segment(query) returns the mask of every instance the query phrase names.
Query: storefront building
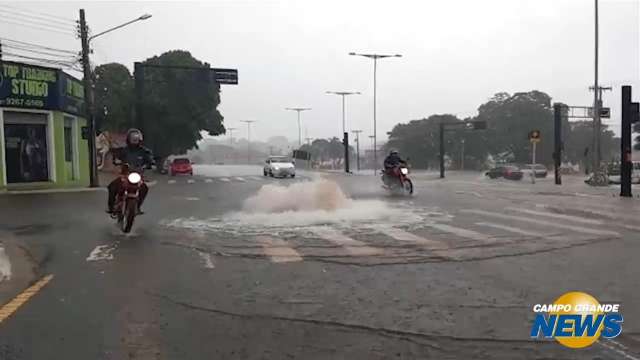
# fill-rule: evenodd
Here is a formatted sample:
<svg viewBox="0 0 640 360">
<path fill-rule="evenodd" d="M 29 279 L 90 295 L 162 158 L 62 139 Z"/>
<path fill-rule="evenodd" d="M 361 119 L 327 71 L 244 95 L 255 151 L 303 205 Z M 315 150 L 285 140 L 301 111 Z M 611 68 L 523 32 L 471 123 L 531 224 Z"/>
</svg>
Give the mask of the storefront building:
<svg viewBox="0 0 640 360">
<path fill-rule="evenodd" d="M 86 121 L 84 117 L 84 89 L 81 81 L 65 73 L 61 70 L 20 63 L 1 61 L 0 66 L 0 191 L 12 190 L 75 187 L 85 187 L 89 185 L 89 154 L 86 136 Z"/>
</svg>

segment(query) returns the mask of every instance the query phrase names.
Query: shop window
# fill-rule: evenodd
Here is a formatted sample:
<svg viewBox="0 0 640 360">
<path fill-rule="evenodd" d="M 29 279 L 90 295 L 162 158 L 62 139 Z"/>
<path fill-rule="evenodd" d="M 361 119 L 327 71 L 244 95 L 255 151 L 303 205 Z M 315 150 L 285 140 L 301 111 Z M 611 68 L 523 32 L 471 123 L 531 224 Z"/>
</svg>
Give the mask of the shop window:
<svg viewBox="0 0 640 360">
<path fill-rule="evenodd" d="M 4 111 L 3 115 L 4 119 L 4 131 L 6 174 L 8 183 L 39 182 L 49 180 L 48 161 L 49 155 L 47 143 L 47 114 L 15 112 Z"/>
</svg>

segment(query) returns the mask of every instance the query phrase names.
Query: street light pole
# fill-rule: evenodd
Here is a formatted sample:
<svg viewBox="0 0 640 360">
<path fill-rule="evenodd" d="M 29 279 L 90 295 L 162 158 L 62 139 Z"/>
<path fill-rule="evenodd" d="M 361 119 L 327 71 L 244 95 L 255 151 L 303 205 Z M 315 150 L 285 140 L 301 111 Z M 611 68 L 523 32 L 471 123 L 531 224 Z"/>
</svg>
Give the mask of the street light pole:
<svg viewBox="0 0 640 360">
<path fill-rule="evenodd" d="M 594 103 L 593 107 L 594 127 L 594 142 L 592 151 L 593 155 L 593 173 L 595 174 L 599 173 L 600 163 L 600 134 L 601 124 L 598 94 L 598 68 L 599 38 L 598 0 L 594 0 L 595 10 L 595 32 L 594 77 Z"/>
<path fill-rule="evenodd" d="M 345 97 L 351 95 L 357 95 L 361 94 L 360 92 L 356 92 L 338 91 L 340 92 L 332 91 L 326 91 L 327 95 L 328 94 L 338 95 L 342 97 L 342 133 L 344 134 L 346 131 L 345 109 Z"/>
<path fill-rule="evenodd" d="M 89 37 L 89 30 L 86 21 L 84 9 L 79 9 L 79 25 L 82 53 L 81 58 L 83 69 L 83 76 L 86 118 L 88 129 L 89 162 L 90 166 L 90 187 L 99 187 L 99 182 L 96 155 L 96 145 L 95 141 L 96 133 L 95 119 L 93 83 L 91 73 L 90 61 L 89 57 L 90 51 L 90 41 L 100 36 L 131 24 L 138 21 L 149 19 L 152 16 L 149 14 L 145 14 L 135 19 Z"/>
<path fill-rule="evenodd" d="M 250 133 L 251 128 L 251 124 L 255 122 L 254 120 L 244 120 L 240 122 L 243 122 L 247 124 L 247 137 L 248 141 L 247 150 L 247 156 L 249 166 L 251 164 L 250 151 L 251 131 Z"/>
<path fill-rule="evenodd" d="M 229 133 L 230 141 L 230 145 L 233 145 L 233 131 L 237 129 L 235 128 L 226 128 L 226 129 Z"/>
<path fill-rule="evenodd" d="M 403 57 L 399 54 L 392 55 L 378 54 L 363 54 L 352 52 L 348 55 L 355 56 L 360 56 L 368 58 L 373 60 L 374 70 L 374 94 L 373 117 L 374 126 L 373 133 L 374 155 L 374 175 L 376 174 L 377 168 L 377 110 L 377 60 L 379 59 L 393 57 Z"/>
<path fill-rule="evenodd" d="M 356 146 L 356 154 L 357 170 L 360 171 L 360 165 L 359 146 L 359 134 L 363 131 L 361 130 L 352 130 L 352 132 L 356 134 L 356 140 L 355 138 Z"/>
<path fill-rule="evenodd" d="M 284 110 L 295 111 L 297 112 L 298 129 L 299 147 L 302 145 L 301 123 L 300 120 L 300 112 L 304 111 L 311 110 L 311 108 L 287 108 Z"/>
</svg>

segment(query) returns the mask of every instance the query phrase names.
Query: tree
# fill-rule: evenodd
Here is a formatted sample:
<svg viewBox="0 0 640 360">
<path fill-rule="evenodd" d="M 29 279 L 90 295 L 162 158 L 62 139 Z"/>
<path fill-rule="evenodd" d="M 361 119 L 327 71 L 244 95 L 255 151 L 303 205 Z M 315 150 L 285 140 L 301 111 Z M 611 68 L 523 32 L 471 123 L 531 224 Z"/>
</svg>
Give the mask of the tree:
<svg viewBox="0 0 640 360">
<path fill-rule="evenodd" d="M 145 60 L 144 64 L 195 67 L 203 70 L 191 70 L 144 67 L 145 91 L 143 101 L 144 120 L 141 126 L 145 134 L 145 141 L 152 149 L 158 157 L 163 158 L 172 154 L 183 154 L 189 149 L 197 147 L 197 141 L 201 139 L 200 131 L 205 130 L 213 136 L 225 133 L 223 123 L 223 116 L 218 112 L 217 107 L 220 103 L 220 87 L 210 76 L 210 65 L 194 58 L 189 52 L 180 50 L 173 50 Z"/>
<path fill-rule="evenodd" d="M 413 120 L 406 124 L 397 124 L 392 130 L 389 136 L 389 140 L 385 146 L 387 151 L 393 148 L 397 150 L 406 158 L 410 158 L 412 166 L 418 168 L 424 168 L 435 167 L 438 160 L 439 150 L 439 123 L 454 123 L 462 121 L 455 116 L 446 114 L 444 115 L 433 115 L 429 117 L 418 120 Z M 458 134 L 450 132 L 447 136 L 447 140 L 452 143 L 458 143 L 460 138 Z"/>
<path fill-rule="evenodd" d="M 116 63 L 110 63 L 96 67 L 93 74 L 95 81 L 95 93 L 96 107 L 95 117 L 97 129 L 100 131 L 108 130 L 116 132 L 123 132 L 133 126 L 133 94 L 134 84 L 132 76 L 128 69 L 124 65 Z"/>
</svg>

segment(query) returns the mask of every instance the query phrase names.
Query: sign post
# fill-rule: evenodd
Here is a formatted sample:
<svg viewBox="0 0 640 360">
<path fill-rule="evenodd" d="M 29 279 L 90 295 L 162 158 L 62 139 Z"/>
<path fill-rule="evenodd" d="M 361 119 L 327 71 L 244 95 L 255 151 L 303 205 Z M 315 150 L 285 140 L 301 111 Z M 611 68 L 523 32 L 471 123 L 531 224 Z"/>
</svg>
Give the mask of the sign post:
<svg viewBox="0 0 640 360">
<path fill-rule="evenodd" d="M 538 130 L 534 130 L 529 133 L 529 139 L 532 145 L 532 157 L 531 174 L 531 178 L 532 184 L 535 184 L 535 172 L 536 156 L 537 144 L 540 140 L 540 131 Z"/>
</svg>

